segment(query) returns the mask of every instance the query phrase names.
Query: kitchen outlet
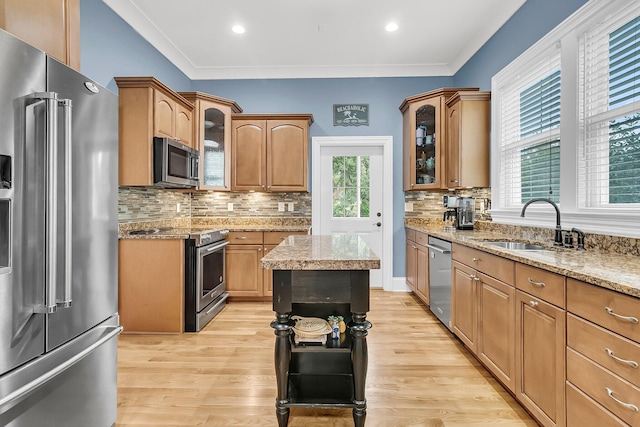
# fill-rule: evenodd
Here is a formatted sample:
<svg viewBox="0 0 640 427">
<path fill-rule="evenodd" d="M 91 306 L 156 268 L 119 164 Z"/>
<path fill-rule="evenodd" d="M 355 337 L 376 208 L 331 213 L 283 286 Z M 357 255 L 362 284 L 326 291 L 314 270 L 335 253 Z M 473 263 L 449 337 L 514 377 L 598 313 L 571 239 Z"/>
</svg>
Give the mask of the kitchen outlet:
<svg viewBox="0 0 640 427">
<path fill-rule="evenodd" d="M 233 203 L 228 203 L 227 207 L 228 211 L 232 212 L 234 209 Z"/>
<path fill-rule="evenodd" d="M 288 205 L 288 210 L 289 212 L 293 212 L 294 210 L 294 204 L 293 202 L 289 202 Z"/>
<path fill-rule="evenodd" d="M 284 212 L 285 210 L 285 203 L 283 202 L 278 202 L 278 211 L 280 212 Z"/>
<path fill-rule="evenodd" d="M 405 212 L 413 212 L 413 202 L 405 202 L 405 209 L 404 207 Z"/>
<path fill-rule="evenodd" d="M 181 208 L 180 203 L 177 203 L 176 206 L 176 212 L 178 212 L 178 214 L 181 210 Z"/>
</svg>

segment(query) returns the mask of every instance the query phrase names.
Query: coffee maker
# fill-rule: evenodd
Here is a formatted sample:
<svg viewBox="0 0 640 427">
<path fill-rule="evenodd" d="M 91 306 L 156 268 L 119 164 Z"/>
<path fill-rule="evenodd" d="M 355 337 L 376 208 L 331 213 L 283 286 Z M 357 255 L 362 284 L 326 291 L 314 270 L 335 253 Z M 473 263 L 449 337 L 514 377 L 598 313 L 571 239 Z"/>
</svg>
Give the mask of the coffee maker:
<svg viewBox="0 0 640 427">
<path fill-rule="evenodd" d="M 474 226 L 474 199 L 470 197 L 444 196 L 443 199 L 443 206 L 448 209 L 444 213 L 443 219 L 445 223 L 453 217 L 455 228 L 461 230 L 473 230 Z"/>
</svg>

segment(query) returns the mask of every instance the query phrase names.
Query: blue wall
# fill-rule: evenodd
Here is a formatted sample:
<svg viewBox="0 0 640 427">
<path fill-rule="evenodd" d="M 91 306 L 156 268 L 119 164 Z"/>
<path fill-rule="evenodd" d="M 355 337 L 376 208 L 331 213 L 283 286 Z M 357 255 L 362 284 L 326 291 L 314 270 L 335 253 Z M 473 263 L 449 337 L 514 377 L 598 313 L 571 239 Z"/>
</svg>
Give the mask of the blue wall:
<svg viewBox="0 0 640 427">
<path fill-rule="evenodd" d="M 491 90 L 491 78 L 498 72 L 587 2 L 587 0 L 528 0 L 523 5 L 482 47 L 454 76 L 454 82 L 457 87 L 478 87 L 482 90 Z"/>
<path fill-rule="evenodd" d="M 114 76 L 154 76 L 176 91 L 195 90 L 234 100 L 248 113 L 313 113 L 315 121 L 310 130 L 311 136 L 362 135 L 392 135 L 394 142 L 394 195 L 393 200 L 394 226 L 394 260 L 393 277 L 405 276 L 404 195 L 402 188 L 402 119 L 398 107 L 406 97 L 441 87 L 453 86 L 468 87 L 479 87 L 483 90 L 490 90 L 490 80 L 492 76 L 581 6 L 586 0 L 528 0 L 520 9 L 465 65 L 454 77 L 318 79 L 286 79 L 191 81 L 100 0 L 81 0 L 81 72 L 117 93 Z M 332 127 L 332 107 L 333 103 L 368 103 L 370 110 L 370 127 Z"/>
</svg>

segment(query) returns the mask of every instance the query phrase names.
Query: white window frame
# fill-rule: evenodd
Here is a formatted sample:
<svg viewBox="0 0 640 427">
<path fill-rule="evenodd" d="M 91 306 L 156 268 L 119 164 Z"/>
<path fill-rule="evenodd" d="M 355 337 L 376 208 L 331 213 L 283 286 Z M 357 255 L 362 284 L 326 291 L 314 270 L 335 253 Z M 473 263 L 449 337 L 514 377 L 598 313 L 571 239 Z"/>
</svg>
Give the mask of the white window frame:
<svg viewBox="0 0 640 427">
<path fill-rule="evenodd" d="M 547 227 L 551 228 L 555 227 L 555 212 L 551 206 L 545 203 L 536 203 L 528 207 L 525 218 L 520 217 L 522 207 L 506 207 L 501 197 L 501 144 L 500 137 L 501 127 L 500 106 L 495 100 L 500 99 L 500 89 L 506 82 L 514 80 L 520 70 L 528 64 L 533 63 L 559 44 L 561 48 L 561 71 L 560 180 L 560 203 L 563 230 L 575 227 L 587 232 L 634 237 L 640 237 L 640 214 L 636 206 L 601 209 L 580 207 L 578 187 L 578 152 L 580 136 L 578 105 L 578 42 L 580 35 L 597 23 L 623 10 L 632 12 L 640 10 L 637 0 L 591 0 L 498 73 L 492 79 L 492 132 L 491 136 L 492 160 L 492 205 L 491 214 L 494 222 L 499 223 Z"/>
</svg>

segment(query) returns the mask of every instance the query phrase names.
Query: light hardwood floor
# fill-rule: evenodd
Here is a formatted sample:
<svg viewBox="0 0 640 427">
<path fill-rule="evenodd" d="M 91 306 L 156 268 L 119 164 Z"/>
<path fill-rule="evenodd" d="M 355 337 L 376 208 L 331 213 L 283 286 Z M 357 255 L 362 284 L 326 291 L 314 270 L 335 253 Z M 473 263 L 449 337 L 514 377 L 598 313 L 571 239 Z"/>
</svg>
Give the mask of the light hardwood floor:
<svg viewBox="0 0 640 427">
<path fill-rule="evenodd" d="M 118 404 L 117 427 L 145 426 L 277 426 L 275 414 L 274 333 L 268 324 L 275 318 L 270 303 L 251 303 L 231 302 L 201 333 L 177 335 L 121 335 L 119 339 L 118 362 Z M 368 335 L 369 359 L 366 393 L 368 407 L 366 427 L 471 426 L 538 426 L 532 419 L 445 327 L 411 294 L 372 290 L 368 319 L 374 324 Z M 318 410 L 293 408 L 289 422 L 290 427 L 333 427 L 354 426 L 350 409 Z"/>
</svg>

